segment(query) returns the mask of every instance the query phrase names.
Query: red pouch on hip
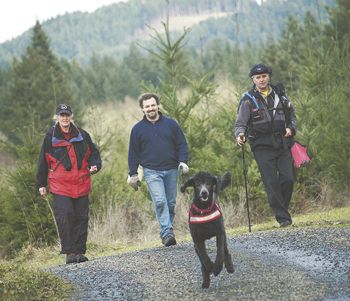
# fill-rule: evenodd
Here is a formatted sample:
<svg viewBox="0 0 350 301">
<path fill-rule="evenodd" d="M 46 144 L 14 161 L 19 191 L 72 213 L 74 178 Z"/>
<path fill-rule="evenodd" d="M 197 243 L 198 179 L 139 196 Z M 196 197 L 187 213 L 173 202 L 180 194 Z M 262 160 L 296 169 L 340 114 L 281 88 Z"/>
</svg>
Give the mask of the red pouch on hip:
<svg viewBox="0 0 350 301">
<path fill-rule="evenodd" d="M 296 140 L 291 148 L 291 151 L 294 162 L 294 166 L 297 168 L 300 168 L 304 166 L 308 163 L 309 163 L 311 159 L 309 157 L 307 153 L 307 148 L 298 142 Z"/>
</svg>

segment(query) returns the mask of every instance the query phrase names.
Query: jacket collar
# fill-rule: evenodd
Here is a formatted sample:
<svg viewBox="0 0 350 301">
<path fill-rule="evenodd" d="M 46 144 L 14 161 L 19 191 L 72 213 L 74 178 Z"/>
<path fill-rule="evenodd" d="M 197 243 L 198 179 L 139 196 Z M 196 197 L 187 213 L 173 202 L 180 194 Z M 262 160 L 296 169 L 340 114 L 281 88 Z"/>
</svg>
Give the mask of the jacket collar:
<svg viewBox="0 0 350 301">
<path fill-rule="evenodd" d="M 77 127 L 72 123 L 70 125 L 70 130 L 71 128 L 70 134 L 70 138 L 67 142 L 64 137 L 64 133 L 61 130 L 59 123 L 56 123 L 54 127 L 53 128 L 52 141 L 52 145 L 56 147 L 61 146 L 65 146 L 69 145 L 74 142 L 78 142 L 83 141 L 83 137 L 81 133 Z"/>
</svg>

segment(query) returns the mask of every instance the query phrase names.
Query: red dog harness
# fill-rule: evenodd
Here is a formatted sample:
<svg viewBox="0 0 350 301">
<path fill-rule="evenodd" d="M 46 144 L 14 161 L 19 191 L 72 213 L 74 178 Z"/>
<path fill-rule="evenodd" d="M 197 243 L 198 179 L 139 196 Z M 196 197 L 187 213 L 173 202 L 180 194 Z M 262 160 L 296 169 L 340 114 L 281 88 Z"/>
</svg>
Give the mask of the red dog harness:
<svg viewBox="0 0 350 301">
<path fill-rule="evenodd" d="M 222 216 L 221 209 L 218 204 L 214 201 L 213 201 L 211 205 L 208 209 L 202 209 L 198 208 L 193 202 L 189 210 L 189 223 L 192 224 L 200 224 L 208 222 L 210 222 L 217 219 Z"/>
</svg>

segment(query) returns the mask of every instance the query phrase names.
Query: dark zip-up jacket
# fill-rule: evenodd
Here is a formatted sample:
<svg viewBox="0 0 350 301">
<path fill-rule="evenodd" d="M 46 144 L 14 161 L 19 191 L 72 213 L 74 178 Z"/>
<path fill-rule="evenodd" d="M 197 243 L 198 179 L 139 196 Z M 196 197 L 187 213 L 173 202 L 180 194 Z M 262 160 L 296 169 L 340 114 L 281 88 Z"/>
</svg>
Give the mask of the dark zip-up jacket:
<svg viewBox="0 0 350 301">
<path fill-rule="evenodd" d="M 91 181 L 89 167 L 96 165 L 99 172 L 102 164 L 98 149 L 92 141 L 90 136 L 87 132 L 71 123 L 71 130 L 67 141 L 65 135 L 61 130 L 58 123 L 47 131 L 42 145 L 38 163 L 37 180 L 38 187 L 46 187 L 49 181 L 50 191 L 55 194 L 66 196 L 74 198 L 78 198 L 89 194 L 91 187 Z"/>
<path fill-rule="evenodd" d="M 240 133 L 244 133 L 248 138 L 250 144 L 253 151 L 257 148 L 271 148 L 275 149 L 284 148 L 290 148 L 293 142 L 293 137 L 287 138 L 283 137 L 287 127 L 291 129 L 294 137 L 297 130 L 295 111 L 291 101 L 287 107 L 283 105 L 279 95 L 275 92 L 276 88 L 273 86 L 269 86 L 272 88 L 266 99 L 254 88 L 248 92 L 249 94 L 255 98 L 256 103 L 246 93 L 241 100 L 235 125 L 235 136 L 237 137 Z M 268 108 L 268 98 L 273 99 L 274 103 L 274 108 Z M 271 117 L 270 110 L 274 112 Z"/>
<path fill-rule="evenodd" d="M 173 119 L 165 116 L 160 113 L 160 118 L 154 123 L 151 122 L 144 116 L 142 120 L 135 124 L 131 131 L 130 137 L 128 157 L 129 171 L 129 175 L 137 174 L 138 165 L 147 168 L 160 171 L 173 169 L 177 169 L 180 162 L 188 163 L 188 146 L 183 132 L 177 122 Z"/>
</svg>

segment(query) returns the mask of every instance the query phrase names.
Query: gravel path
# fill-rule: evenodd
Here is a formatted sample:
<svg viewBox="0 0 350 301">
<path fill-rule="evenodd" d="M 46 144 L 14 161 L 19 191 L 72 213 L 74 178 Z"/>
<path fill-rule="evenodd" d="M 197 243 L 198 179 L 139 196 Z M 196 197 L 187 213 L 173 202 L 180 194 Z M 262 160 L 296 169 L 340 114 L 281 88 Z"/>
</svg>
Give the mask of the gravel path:
<svg viewBox="0 0 350 301">
<path fill-rule="evenodd" d="M 192 242 L 185 242 L 169 248 L 161 247 L 95 259 L 85 263 L 59 266 L 50 269 L 51 272 L 74 283 L 77 288 L 72 300 L 183 300 L 200 301 L 219 300 L 279 300 L 328 300 L 333 301 L 350 300 L 350 228 L 342 227 L 332 228 L 308 228 L 279 230 L 236 236 L 227 240 L 232 254 L 236 270 L 232 275 L 223 270 L 217 277 L 212 276 L 211 286 L 207 289 L 201 289 L 201 277 L 200 264 L 193 248 Z M 215 257 L 215 240 L 210 240 L 207 245 L 211 259 Z"/>
</svg>

